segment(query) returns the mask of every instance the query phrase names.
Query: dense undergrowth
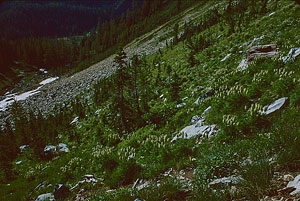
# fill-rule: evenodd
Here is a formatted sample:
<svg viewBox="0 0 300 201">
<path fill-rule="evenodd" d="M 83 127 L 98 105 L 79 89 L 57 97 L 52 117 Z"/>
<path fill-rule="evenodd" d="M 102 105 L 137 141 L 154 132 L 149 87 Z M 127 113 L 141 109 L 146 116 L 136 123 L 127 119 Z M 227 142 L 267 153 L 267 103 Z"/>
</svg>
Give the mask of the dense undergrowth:
<svg viewBox="0 0 300 201">
<path fill-rule="evenodd" d="M 62 109 L 55 116 L 41 117 L 28 117 L 27 128 L 23 126 L 20 109 L 14 124 L 16 130 L 5 130 L 3 136 L 18 135 L 16 142 L 12 139 L 9 146 L 1 145 L 7 152 L 13 149 L 14 162 L 1 163 L 1 190 L 0 194 L 3 199 L 20 200 L 53 191 L 53 186 L 58 182 L 70 187 L 77 183 L 84 174 L 92 174 L 104 180 L 97 184 L 84 186 L 90 194 L 90 200 L 133 200 L 137 198 L 144 200 L 230 200 L 242 198 L 249 200 L 257 200 L 270 193 L 277 187 L 270 181 L 274 171 L 288 170 L 294 172 L 299 171 L 300 159 L 299 143 L 300 85 L 300 59 L 284 63 L 282 59 L 292 48 L 300 46 L 299 30 L 300 26 L 299 16 L 300 6 L 291 1 L 272 1 L 258 6 L 253 9 L 250 5 L 243 10 L 244 16 L 240 16 L 239 9 L 232 11 L 232 19 L 228 19 L 222 3 L 204 13 L 194 24 L 190 24 L 174 29 L 175 36 L 173 42 L 159 52 L 149 56 L 138 55 L 127 59 L 125 52 L 121 50 L 115 60 L 118 69 L 116 73 L 108 79 L 102 80 L 81 97 L 91 96 L 84 101 L 80 98 Z M 200 114 L 209 106 L 213 107 L 206 117 L 206 124 L 216 124 L 220 130 L 216 136 L 207 140 L 199 138 L 172 140 L 184 126 L 189 125 L 192 117 Z M 277 44 L 280 53 L 271 59 L 256 58 L 245 71 L 236 70 L 248 47 L 259 44 Z M 155 182 L 140 190 L 132 189 L 131 186 L 137 178 L 155 181 L 163 172 L 171 168 L 178 171 L 190 168 L 195 170 L 191 189 L 186 191 L 186 182 L 173 178 L 163 178 L 158 186 Z M 243 179 L 233 194 L 230 188 L 211 189 L 208 185 L 213 179 L 239 174 Z M 58 153 L 51 158 L 43 158 L 43 147 L 47 144 L 56 144 L 60 142 L 66 143 L 72 151 L 64 154 Z M 284 108 L 269 115 L 263 115 L 259 112 L 263 107 L 282 97 L 288 97 L 288 101 Z M 22 144 L 28 144 L 32 147 L 19 155 L 17 148 Z M 37 191 L 32 191 L 41 181 L 51 185 Z M 208 94 L 200 102 L 195 105 L 195 99 L 204 94 Z M 80 120 L 75 124 L 69 125 L 76 116 Z M 180 31 L 186 31 L 180 37 L 176 34 Z M 113 188 L 117 189 L 111 193 L 106 190 Z M 43 140 L 37 146 L 36 139 Z M 238 19 L 240 24 L 231 24 Z M 18 166 L 14 161 L 22 161 Z M 253 39 L 262 37 L 253 43 Z M 226 60 L 221 60 L 230 53 Z M 27 141 L 19 137 L 26 137 Z"/>
</svg>

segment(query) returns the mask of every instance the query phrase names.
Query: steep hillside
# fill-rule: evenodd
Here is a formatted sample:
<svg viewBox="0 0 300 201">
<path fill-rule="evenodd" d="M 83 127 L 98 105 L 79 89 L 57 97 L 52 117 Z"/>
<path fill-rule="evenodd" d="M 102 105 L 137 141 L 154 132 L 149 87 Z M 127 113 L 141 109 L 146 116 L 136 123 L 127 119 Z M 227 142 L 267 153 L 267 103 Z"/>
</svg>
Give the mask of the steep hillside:
<svg viewBox="0 0 300 201">
<path fill-rule="evenodd" d="M 117 54 L 72 76 L 60 79 L 46 86 L 40 94 L 13 106 L 14 130 L 8 126 L 0 135 L 1 149 L 0 195 L 3 200 L 23 200 L 40 198 L 74 200 L 154 200 L 295 200 L 299 199 L 300 152 L 299 148 L 300 60 L 300 6 L 294 1 L 250 1 L 243 1 L 200 2 L 176 16 L 171 20 L 148 34 L 136 39 Z M 45 104 L 52 108 L 55 102 L 65 104 L 55 107 L 56 112 L 45 115 L 24 112 L 21 105 L 27 110 L 32 104 L 42 109 Z M 71 93 L 77 96 L 70 100 Z"/>
</svg>

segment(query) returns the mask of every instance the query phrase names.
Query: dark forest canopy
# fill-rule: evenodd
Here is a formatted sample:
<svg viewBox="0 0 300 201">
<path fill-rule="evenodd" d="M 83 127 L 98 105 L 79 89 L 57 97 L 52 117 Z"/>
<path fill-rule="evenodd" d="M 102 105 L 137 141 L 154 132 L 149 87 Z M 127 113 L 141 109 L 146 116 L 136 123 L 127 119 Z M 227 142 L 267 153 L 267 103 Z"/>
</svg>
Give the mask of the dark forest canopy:
<svg viewBox="0 0 300 201">
<path fill-rule="evenodd" d="M 63 37 L 75 35 L 81 35 L 96 27 L 98 19 L 99 17 L 103 22 L 115 17 L 119 17 L 128 10 L 132 8 L 132 0 L 119 0 L 111 1 L 107 0 L 89 1 L 47 1 L 49 0 L 41 1 L 30 1 L 5 1 L 0 4 L 0 27 L 2 27 L 0 31 L 0 36 L 12 39 L 23 37 Z M 142 1 L 137 4 L 141 5 Z"/>
</svg>

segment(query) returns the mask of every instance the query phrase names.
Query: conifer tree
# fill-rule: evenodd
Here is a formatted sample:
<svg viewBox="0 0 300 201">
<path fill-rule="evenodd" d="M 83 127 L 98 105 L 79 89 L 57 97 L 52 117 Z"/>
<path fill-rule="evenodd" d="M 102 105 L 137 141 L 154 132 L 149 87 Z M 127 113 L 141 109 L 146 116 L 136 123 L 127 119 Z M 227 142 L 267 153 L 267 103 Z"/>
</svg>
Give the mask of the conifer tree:
<svg viewBox="0 0 300 201">
<path fill-rule="evenodd" d="M 126 111 L 125 98 L 124 89 L 126 85 L 127 80 L 127 76 L 125 70 L 127 66 L 127 61 L 126 63 L 127 56 L 122 47 L 119 51 L 119 52 L 115 58 L 114 57 L 114 62 L 116 65 L 115 83 L 116 85 L 116 95 L 113 102 L 115 103 L 116 111 L 118 111 L 121 119 L 121 128 L 122 128 L 126 131 L 128 131 L 128 127 L 126 119 Z"/>
</svg>

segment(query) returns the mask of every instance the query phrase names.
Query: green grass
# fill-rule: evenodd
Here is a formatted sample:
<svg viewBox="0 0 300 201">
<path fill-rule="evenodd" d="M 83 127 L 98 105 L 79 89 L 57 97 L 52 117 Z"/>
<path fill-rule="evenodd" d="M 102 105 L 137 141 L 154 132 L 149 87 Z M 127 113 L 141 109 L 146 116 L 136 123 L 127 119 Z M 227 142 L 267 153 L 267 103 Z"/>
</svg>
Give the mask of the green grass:
<svg viewBox="0 0 300 201">
<path fill-rule="evenodd" d="M 300 40 L 297 34 L 300 27 L 298 12 L 300 8 L 290 1 L 279 1 L 278 9 L 274 10 L 274 1 L 269 4 L 269 12 L 258 16 L 242 27 L 242 32 L 216 39 L 223 31 L 220 25 L 224 26 L 224 22 L 219 23 L 200 33 L 194 33 L 211 39 L 211 45 L 195 54 L 196 66 L 190 67 L 187 56 L 189 51 L 184 40 L 171 48 L 163 48 L 161 57 L 158 53 L 145 57 L 148 65 L 147 82 L 154 94 L 148 94 L 153 98 L 148 103 L 150 110 L 142 116 L 147 120 L 147 125 L 127 133 L 120 134 L 114 127 L 115 117 L 110 109 L 112 102 L 109 96 L 100 104 L 96 103 L 82 109 L 88 115 L 80 119 L 80 127 L 62 129 L 60 141 L 68 144 L 71 149 L 70 153 L 61 155 L 52 160 L 40 162 L 34 158 L 30 160 L 31 154 L 22 154 L 16 159 L 25 161 L 15 168 L 16 179 L 8 186 L 2 184 L 0 197 L 9 200 L 23 199 L 52 191 L 53 187 L 40 190 L 32 195 L 27 195 L 35 186 L 44 180 L 47 184 L 64 183 L 70 187 L 77 183 L 84 174 L 91 174 L 104 179 L 103 184 L 87 187 L 92 200 L 133 200 L 137 198 L 144 200 L 225 200 L 238 199 L 257 200 L 268 194 L 272 185 L 271 180 L 274 171 L 286 170 L 295 172 L 300 165 L 299 132 L 300 97 L 299 92 L 300 80 L 299 59 L 283 65 L 281 57 L 286 55 L 291 47 L 300 47 Z M 208 106 L 212 106 L 212 111 L 206 115 L 206 123 L 217 124 L 220 131 L 217 136 L 200 144 L 198 139 L 170 141 L 185 126 L 189 125 L 192 116 L 201 114 Z M 259 44 L 277 43 L 280 55 L 272 59 L 257 59 L 245 71 L 239 72 L 236 68 L 249 47 L 245 43 L 264 35 Z M 194 169 L 196 173 L 190 191 L 185 191 L 183 183 L 175 179 L 161 178 L 161 173 L 171 168 L 179 171 L 188 167 Z M 238 192 L 231 195 L 229 187 L 222 187 L 214 191 L 206 185 L 215 179 L 232 175 L 241 176 L 244 180 L 237 185 Z M 282 97 L 289 97 L 288 103 L 281 109 L 267 116 L 259 115 L 258 109 Z M 175 72 L 179 75 L 180 86 L 178 102 L 186 102 L 185 106 L 176 109 L 177 103 L 172 100 L 169 79 Z M 130 188 L 137 178 L 155 181 L 149 186 L 139 191 Z M 214 96 L 201 101 L 199 105 L 193 104 L 200 95 L 214 90 Z M 228 53 L 233 53 L 226 61 L 220 62 Z M 46 163 L 48 167 L 44 171 L 40 170 Z M 156 186 L 158 177 L 161 181 L 160 186 Z M 160 73 L 155 64 L 161 64 Z M 267 17 L 272 11 L 276 11 L 273 16 Z M 105 192 L 114 187 L 115 192 Z M 102 109 L 99 114 L 94 114 L 98 109 Z M 156 83 L 159 74 L 161 81 Z M 10 196 L 9 192 L 17 192 Z M 72 114 L 71 108 L 67 114 Z"/>
</svg>

